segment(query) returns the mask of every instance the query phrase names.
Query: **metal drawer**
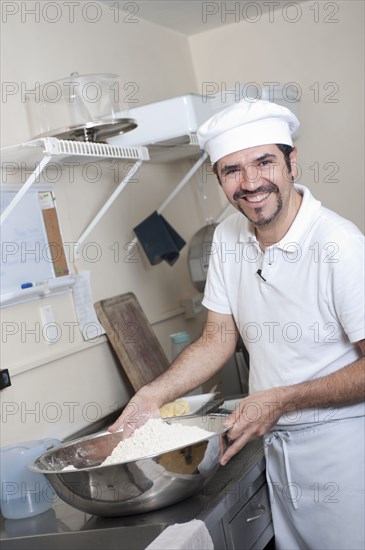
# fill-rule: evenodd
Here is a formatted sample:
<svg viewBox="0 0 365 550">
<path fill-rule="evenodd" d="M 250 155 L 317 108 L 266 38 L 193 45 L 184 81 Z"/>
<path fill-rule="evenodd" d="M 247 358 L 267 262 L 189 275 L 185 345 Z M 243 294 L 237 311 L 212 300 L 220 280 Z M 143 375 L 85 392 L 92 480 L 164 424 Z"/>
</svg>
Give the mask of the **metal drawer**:
<svg viewBox="0 0 365 550">
<path fill-rule="evenodd" d="M 250 499 L 237 513 L 228 524 L 229 536 L 232 546 L 228 545 L 230 547 L 238 550 L 254 548 L 256 542 L 265 529 L 271 524 L 271 512 L 267 484 L 263 483 Z"/>
</svg>

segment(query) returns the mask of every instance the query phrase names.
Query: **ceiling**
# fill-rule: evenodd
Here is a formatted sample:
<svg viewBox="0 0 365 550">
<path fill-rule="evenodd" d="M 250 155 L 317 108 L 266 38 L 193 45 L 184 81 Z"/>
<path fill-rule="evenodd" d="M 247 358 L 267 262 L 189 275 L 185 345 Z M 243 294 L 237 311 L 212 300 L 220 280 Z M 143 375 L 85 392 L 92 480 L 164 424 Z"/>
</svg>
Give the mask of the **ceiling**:
<svg viewBox="0 0 365 550">
<path fill-rule="evenodd" d="M 266 0 L 244 1 L 239 2 L 231 1 L 224 2 L 193 0 L 140 0 L 131 2 L 119 1 L 119 6 L 130 14 L 131 19 L 142 19 L 159 25 L 189 36 L 226 25 L 239 22 L 245 19 L 252 22 L 259 20 L 263 14 L 268 12 L 278 5 L 279 1 L 271 2 Z M 115 0 L 100 0 L 115 6 Z M 300 3 L 308 0 L 300 0 L 296 3 Z M 279 2 L 284 5 L 289 2 Z"/>
<path fill-rule="evenodd" d="M 186 35 L 191 35 L 203 32 L 217 27 L 222 25 L 220 14 L 218 12 L 218 2 L 206 2 L 198 0 L 187 0 L 183 1 L 175 0 L 143 0 L 138 2 L 139 8 L 139 16 L 143 19 L 155 23 Z M 215 11 L 217 7 L 217 14 L 210 14 L 207 10 L 211 9 Z M 231 20 L 234 21 L 234 15 Z"/>
</svg>

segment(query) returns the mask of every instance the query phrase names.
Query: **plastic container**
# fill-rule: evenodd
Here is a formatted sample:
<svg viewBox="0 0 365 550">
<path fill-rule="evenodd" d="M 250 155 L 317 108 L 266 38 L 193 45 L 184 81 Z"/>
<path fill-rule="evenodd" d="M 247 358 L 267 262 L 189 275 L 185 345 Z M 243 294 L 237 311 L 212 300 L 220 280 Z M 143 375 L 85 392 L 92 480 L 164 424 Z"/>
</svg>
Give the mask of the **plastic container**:
<svg viewBox="0 0 365 550">
<path fill-rule="evenodd" d="M 51 508 L 42 513 L 26 518 L 22 518 L 22 522 L 17 519 L 4 519 L 3 525 L 6 534 L 9 538 L 18 537 L 28 537 L 32 535 L 38 536 L 43 534 L 63 532 L 69 530 L 63 523 L 58 520 L 54 509 Z"/>
<path fill-rule="evenodd" d="M 7 446 L 0 449 L 1 496 L 0 506 L 2 514 L 5 518 L 12 519 L 26 518 L 40 514 L 52 507 L 55 497 L 55 492 L 44 475 L 30 471 L 29 466 L 37 458 L 48 450 L 60 446 L 61 442 L 56 439 L 46 439 L 42 440 L 30 441 Z"/>
<path fill-rule="evenodd" d="M 174 361 L 179 354 L 190 344 L 190 337 L 188 333 L 183 331 L 170 335 L 171 341 L 171 351 L 172 361 Z"/>
<path fill-rule="evenodd" d="M 26 106 L 30 131 L 33 138 L 52 136 L 62 139 L 68 139 L 86 141 L 103 141 L 108 137 L 132 130 L 136 127 L 136 122 L 130 118 L 128 105 L 122 101 L 122 83 L 119 76 L 114 74 L 91 74 L 81 75 L 73 73 L 65 78 L 40 85 L 26 93 Z"/>
<path fill-rule="evenodd" d="M 171 343 L 171 351 L 172 361 L 174 361 L 177 357 L 191 342 L 189 334 L 185 330 L 177 333 L 170 335 Z M 199 386 L 187 394 L 189 396 L 202 394 L 203 391 L 202 386 Z"/>
</svg>

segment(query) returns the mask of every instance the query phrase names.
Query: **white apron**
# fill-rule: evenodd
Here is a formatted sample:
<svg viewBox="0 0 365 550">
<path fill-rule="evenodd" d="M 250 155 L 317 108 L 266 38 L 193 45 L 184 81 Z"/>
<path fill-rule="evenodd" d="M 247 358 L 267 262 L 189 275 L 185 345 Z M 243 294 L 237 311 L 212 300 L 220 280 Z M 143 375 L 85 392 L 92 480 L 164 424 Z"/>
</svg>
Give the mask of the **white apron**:
<svg viewBox="0 0 365 550">
<path fill-rule="evenodd" d="M 365 500 L 364 487 L 365 467 L 364 463 L 365 439 L 365 417 L 355 417 L 341 420 L 302 426 L 292 426 L 270 432 L 264 438 L 267 481 L 268 481 L 275 535 L 276 546 L 277 550 L 365 550 Z"/>
</svg>

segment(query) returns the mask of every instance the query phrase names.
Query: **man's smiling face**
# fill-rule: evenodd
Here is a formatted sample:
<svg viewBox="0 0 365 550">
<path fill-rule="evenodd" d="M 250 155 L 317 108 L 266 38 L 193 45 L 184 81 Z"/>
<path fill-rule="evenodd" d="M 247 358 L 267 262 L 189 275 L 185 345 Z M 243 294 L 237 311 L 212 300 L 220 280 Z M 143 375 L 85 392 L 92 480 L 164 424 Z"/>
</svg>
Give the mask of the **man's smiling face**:
<svg viewBox="0 0 365 550">
<path fill-rule="evenodd" d="M 217 164 L 217 173 L 225 193 L 230 203 L 249 219 L 257 227 L 267 225 L 274 222 L 278 222 L 290 209 L 291 196 L 294 191 L 293 180 L 295 173 L 295 164 L 296 149 L 289 155 L 293 167 L 289 173 L 282 151 L 274 144 L 257 146 L 232 153 L 220 159 Z"/>
</svg>

